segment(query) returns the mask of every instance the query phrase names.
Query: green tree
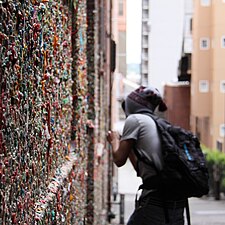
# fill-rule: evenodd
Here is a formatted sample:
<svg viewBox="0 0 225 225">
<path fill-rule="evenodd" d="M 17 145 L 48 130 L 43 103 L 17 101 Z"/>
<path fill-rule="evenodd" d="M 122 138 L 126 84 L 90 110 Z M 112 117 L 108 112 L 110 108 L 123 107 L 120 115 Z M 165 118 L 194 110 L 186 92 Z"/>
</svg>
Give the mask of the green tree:
<svg viewBox="0 0 225 225">
<path fill-rule="evenodd" d="M 206 156 L 206 160 L 208 165 L 209 171 L 210 193 L 212 195 L 214 195 L 215 199 L 218 200 L 220 199 L 220 192 L 224 192 L 225 194 L 225 155 L 224 153 L 217 150 L 206 148 L 208 147 L 202 146 L 203 152 L 204 152 Z"/>
</svg>

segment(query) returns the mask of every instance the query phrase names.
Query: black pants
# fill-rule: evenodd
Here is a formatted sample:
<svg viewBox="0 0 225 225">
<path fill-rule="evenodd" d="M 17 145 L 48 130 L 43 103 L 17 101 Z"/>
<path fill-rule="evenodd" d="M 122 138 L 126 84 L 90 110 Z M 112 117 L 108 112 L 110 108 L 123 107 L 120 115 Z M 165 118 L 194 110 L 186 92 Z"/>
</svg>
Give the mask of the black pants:
<svg viewBox="0 0 225 225">
<path fill-rule="evenodd" d="M 185 202 L 184 200 L 174 201 L 165 201 L 159 196 L 155 196 L 155 194 L 151 194 L 143 198 L 141 196 L 137 203 L 135 210 L 131 216 L 127 224 L 128 225 L 184 225 L 184 212 Z"/>
</svg>

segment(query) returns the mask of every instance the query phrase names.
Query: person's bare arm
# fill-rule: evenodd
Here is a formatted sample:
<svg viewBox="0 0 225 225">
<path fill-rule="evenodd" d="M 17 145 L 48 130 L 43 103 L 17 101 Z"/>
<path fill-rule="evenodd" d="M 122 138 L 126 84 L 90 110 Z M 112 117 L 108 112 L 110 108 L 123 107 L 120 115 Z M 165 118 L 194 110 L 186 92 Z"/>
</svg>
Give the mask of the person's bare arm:
<svg viewBox="0 0 225 225">
<path fill-rule="evenodd" d="M 135 170 L 137 171 L 137 158 L 133 150 L 132 150 L 129 155 L 129 158 Z"/>
<path fill-rule="evenodd" d="M 134 157 L 132 153 L 132 148 L 134 145 L 134 140 L 130 139 L 128 140 L 124 140 L 119 142 L 118 138 L 118 134 L 115 132 L 109 131 L 107 138 L 108 142 L 111 144 L 112 148 L 113 160 L 115 164 L 119 167 L 123 166 L 126 163 L 128 156 L 131 160 L 132 158 L 132 164 L 135 163 Z"/>
</svg>

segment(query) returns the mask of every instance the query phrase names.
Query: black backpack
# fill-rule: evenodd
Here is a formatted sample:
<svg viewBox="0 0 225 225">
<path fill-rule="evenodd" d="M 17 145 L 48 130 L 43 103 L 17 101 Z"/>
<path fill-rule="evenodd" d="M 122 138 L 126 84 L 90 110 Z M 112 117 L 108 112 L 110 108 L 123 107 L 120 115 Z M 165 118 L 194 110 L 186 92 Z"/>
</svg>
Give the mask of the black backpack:
<svg viewBox="0 0 225 225">
<path fill-rule="evenodd" d="M 198 139 L 193 133 L 182 128 L 171 124 L 167 121 L 154 115 L 150 115 L 156 124 L 161 137 L 162 149 L 163 153 L 164 165 L 162 171 L 158 171 L 158 176 L 154 178 L 154 181 L 151 180 L 143 183 L 142 188 L 157 188 L 162 194 L 165 199 L 170 199 L 174 200 L 179 199 L 185 199 L 191 197 L 201 197 L 208 194 L 209 190 L 209 186 L 208 182 L 209 178 L 209 175 L 206 163 L 205 157 L 200 146 L 200 143 Z"/>
</svg>

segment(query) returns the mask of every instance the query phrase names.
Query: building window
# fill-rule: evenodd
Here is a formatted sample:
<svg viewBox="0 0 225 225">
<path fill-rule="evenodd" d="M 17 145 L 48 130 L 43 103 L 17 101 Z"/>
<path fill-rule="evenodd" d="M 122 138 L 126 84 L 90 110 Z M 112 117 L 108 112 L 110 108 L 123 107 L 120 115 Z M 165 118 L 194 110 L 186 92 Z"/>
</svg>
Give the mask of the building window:
<svg viewBox="0 0 225 225">
<path fill-rule="evenodd" d="M 221 124 L 220 127 L 220 136 L 223 137 L 225 136 L 225 124 Z"/>
<path fill-rule="evenodd" d="M 204 6 L 210 6 L 211 2 L 211 0 L 201 0 L 201 5 Z"/>
<path fill-rule="evenodd" d="M 119 0 L 119 16 L 123 16 L 124 10 L 124 4 L 123 0 Z"/>
<path fill-rule="evenodd" d="M 220 92 L 225 93 L 225 80 L 221 80 L 223 81 L 220 81 Z"/>
<path fill-rule="evenodd" d="M 200 49 L 204 50 L 208 50 L 209 48 L 209 42 L 210 44 L 209 38 L 201 38 L 200 41 Z"/>
<path fill-rule="evenodd" d="M 190 33 L 192 33 L 193 25 L 193 18 L 190 18 Z"/>
<path fill-rule="evenodd" d="M 208 80 L 200 80 L 199 83 L 199 92 L 203 93 L 207 93 L 209 90 L 209 84 Z"/>
<path fill-rule="evenodd" d="M 225 48 L 225 36 L 222 36 L 221 41 L 221 47 L 224 48 Z"/>
<path fill-rule="evenodd" d="M 221 141 L 217 141 L 216 143 L 216 147 L 221 153 L 222 151 L 223 145 Z"/>
</svg>

